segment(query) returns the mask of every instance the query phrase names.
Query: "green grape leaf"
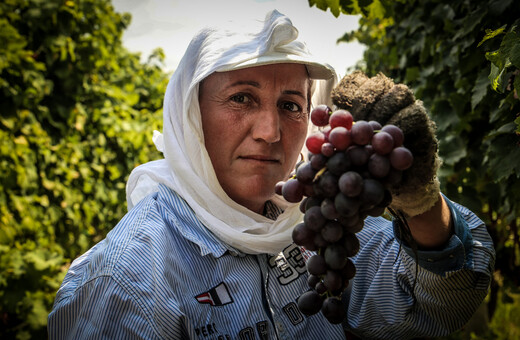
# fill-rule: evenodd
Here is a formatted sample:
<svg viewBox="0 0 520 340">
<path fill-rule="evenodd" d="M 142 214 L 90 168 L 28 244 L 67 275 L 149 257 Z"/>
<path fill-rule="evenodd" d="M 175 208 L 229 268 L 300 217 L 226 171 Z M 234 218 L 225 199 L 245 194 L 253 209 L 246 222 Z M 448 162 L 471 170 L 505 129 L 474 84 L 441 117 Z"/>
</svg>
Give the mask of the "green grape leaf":
<svg viewBox="0 0 520 340">
<path fill-rule="evenodd" d="M 310 6 L 315 6 L 320 9 L 324 11 L 326 11 L 328 8 L 328 1 L 326 0 L 310 0 L 308 1 Z"/>
<path fill-rule="evenodd" d="M 507 26 L 508 25 L 503 25 L 503 26 L 495 30 L 486 29 L 485 31 L 486 33 L 482 40 L 481 40 L 477 46 L 479 47 L 486 41 L 494 38 L 499 35 L 504 33 Z"/>
<path fill-rule="evenodd" d="M 511 130 L 511 126 L 507 126 L 505 127 L 501 127 L 502 131 L 497 131 L 492 135 L 497 135 L 490 143 L 487 152 L 490 171 L 495 181 L 499 181 L 516 174 L 516 178 L 520 178 L 520 162 L 517 161 L 520 159 L 520 147 L 515 142 L 515 134 L 503 133 Z"/>
<path fill-rule="evenodd" d="M 504 93 L 507 85 L 506 72 L 506 67 L 499 67 L 492 63 L 491 66 L 491 70 L 488 77 L 491 83 L 491 85 L 492 89 L 500 93 Z"/>
<path fill-rule="evenodd" d="M 456 163 L 461 159 L 467 156 L 467 151 L 463 139 L 458 136 L 453 135 L 447 137 L 441 141 L 439 148 L 439 154 L 445 164 L 452 165 Z"/>
<path fill-rule="evenodd" d="M 479 73 L 476 81 L 472 90 L 471 103 L 471 110 L 475 110 L 476 106 L 480 103 L 486 94 L 490 85 L 488 77 L 488 72 L 485 68 L 479 72 Z"/>
<path fill-rule="evenodd" d="M 520 31 L 519 27 L 514 26 L 512 31 L 507 33 L 504 38 L 501 45 L 502 53 L 507 56 L 511 64 L 520 69 Z"/>
<path fill-rule="evenodd" d="M 355 3 L 355 0 L 340 0 L 339 3 L 342 9 L 342 13 L 343 12 L 347 14 L 357 14 Z"/>
</svg>

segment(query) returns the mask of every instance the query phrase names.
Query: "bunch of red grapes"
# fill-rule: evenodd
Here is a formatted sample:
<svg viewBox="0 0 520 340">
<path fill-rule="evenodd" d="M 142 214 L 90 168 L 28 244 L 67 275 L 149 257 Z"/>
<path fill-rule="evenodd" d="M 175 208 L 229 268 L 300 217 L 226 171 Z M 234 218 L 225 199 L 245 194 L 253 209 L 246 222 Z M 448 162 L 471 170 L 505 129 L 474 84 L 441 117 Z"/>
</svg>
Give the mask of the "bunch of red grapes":
<svg viewBox="0 0 520 340">
<path fill-rule="evenodd" d="M 336 324 L 345 321 L 346 311 L 340 299 L 342 293 L 356 273 L 355 266 L 350 258 L 359 252 L 359 241 L 355 234 L 362 229 L 366 216 L 381 216 L 392 199 L 389 188 L 400 183 L 403 172 L 412 165 L 413 155 L 403 144 L 404 137 L 401 129 L 394 125 L 382 125 L 374 121 L 354 121 L 350 112 L 343 110 L 332 111 L 327 105 L 320 105 L 312 110 L 310 118 L 313 124 L 319 127 L 319 131 L 309 136 L 306 141 L 306 146 L 310 153 L 309 161 L 298 164 L 294 177 L 277 185 L 277 192 L 290 202 L 300 202 L 300 208 L 304 215 L 303 222 L 295 226 L 292 236 L 296 244 L 316 253 L 308 259 L 306 266 L 309 274 L 308 282 L 310 289 L 298 298 L 298 307 L 305 315 L 313 315 L 321 311 L 330 323 Z"/>
</svg>

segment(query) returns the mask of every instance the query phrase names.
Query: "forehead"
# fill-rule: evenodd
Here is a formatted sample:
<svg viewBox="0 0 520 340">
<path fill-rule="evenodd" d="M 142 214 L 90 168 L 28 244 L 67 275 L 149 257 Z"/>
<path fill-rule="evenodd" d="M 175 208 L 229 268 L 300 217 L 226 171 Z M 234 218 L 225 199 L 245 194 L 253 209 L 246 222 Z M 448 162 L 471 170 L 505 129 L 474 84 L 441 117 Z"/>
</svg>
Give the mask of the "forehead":
<svg viewBox="0 0 520 340">
<path fill-rule="evenodd" d="M 275 64 L 258 66 L 223 72 L 216 72 L 207 77 L 204 82 L 211 83 L 220 87 L 224 87 L 235 83 L 240 85 L 243 82 L 257 82 L 261 87 L 272 83 L 281 86 L 288 86 L 304 90 L 309 83 L 309 77 L 305 65 L 292 63 L 283 63 L 281 64 Z"/>
</svg>

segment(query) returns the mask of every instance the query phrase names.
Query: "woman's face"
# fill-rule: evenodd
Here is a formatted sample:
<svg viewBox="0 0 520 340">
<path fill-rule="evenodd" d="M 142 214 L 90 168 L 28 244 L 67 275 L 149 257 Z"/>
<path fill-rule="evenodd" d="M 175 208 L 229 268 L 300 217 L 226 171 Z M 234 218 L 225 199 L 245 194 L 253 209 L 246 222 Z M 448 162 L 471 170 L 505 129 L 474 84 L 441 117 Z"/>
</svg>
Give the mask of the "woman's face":
<svg viewBox="0 0 520 340">
<path fill-rule="evenodd" d="M 226 72 L 216 72 L 209 76 L 200 84 L 199 97 L 205 145 L 221 186 L 231 199 L 251 210 L 259 213 L 263 212 L 264 203 L 274 195 L 274 187 L 277 182 L 286 179 L 294 167 L 306 137 L 309 106 L 309 81 L 305 66 L 297 64 L 273 64 Z"/>
</svg>

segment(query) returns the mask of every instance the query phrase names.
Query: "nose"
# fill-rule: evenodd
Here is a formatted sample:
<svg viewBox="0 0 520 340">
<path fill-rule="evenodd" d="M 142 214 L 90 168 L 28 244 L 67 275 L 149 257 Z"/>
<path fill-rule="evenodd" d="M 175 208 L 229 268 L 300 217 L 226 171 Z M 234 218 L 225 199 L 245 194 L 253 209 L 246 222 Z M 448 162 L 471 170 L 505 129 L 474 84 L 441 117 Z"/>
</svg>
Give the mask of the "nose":
<svg viewBox="0 0 520 340">
<path fill-rule="evenodd" d="M 275 143 L 279 141 L 281 136 L 281 128 L 279 112 L 277 107 L 275 105 L 274 107 L 270 106 L 263 109 L 254 115 L 254 120 L 252 128 L 252 135 L 255 140 L 259 141 L 263 141 L 269 144 Z"/>
</svg>

